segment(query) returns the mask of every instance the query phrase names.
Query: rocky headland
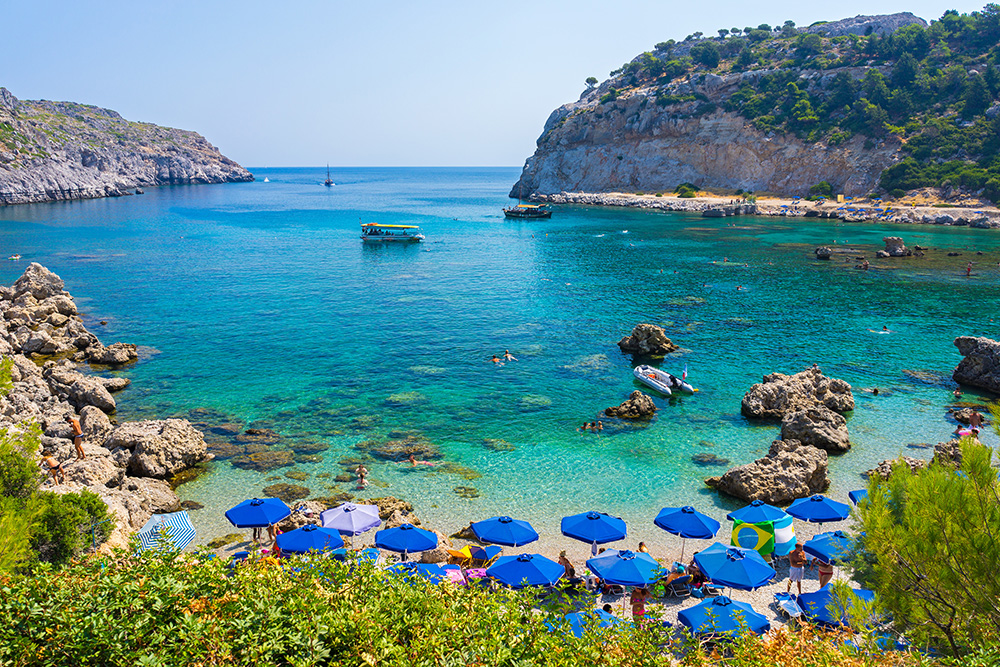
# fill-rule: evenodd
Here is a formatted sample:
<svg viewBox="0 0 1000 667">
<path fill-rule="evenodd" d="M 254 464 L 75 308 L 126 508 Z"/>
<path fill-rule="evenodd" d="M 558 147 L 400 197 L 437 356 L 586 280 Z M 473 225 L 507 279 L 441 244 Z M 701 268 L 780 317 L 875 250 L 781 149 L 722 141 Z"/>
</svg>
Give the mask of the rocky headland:
<svg viewBox="0 0 1000 667">
<path fill-rule="evenodd" d="M 94 366 L 110 372 L 138 359 L 136 346 L 117 342 L 106 347 L 85 327 L 73 299 L 58 276 L 34 262 L 11 287 L 0 287 L 0 356 L 13 361 L 10 370 L 12 384 L 6 395 L 0 396 L 0 429 L 19 429 L 35 423 L 41 430 L 41 446 L 63 464 L 65 483 L 46 482 L 45 488 L 60 494 L 86 489 L 98 495 L 107 505 L 117 524 L 106 545 L 123 547 L 131 533 L 141 527 L 153 513 L 178 511 L 182 506 L 170 483 L 176 476 L 211 458 L 203 435 L 186 420 L 176 419 L 139 421 L 118 424 L 113 421 L 117 405 L 114 393 L 128 386 L 127 378 L 97 375 Z M 72 431 L 65 418 L 71 414 L 81 422 L 85 459 L 78 462 L 71 437 Z"/>
<path fill-rule="evenodd" d="M 126 120 L 115 111 L 71 102 L 20 101 L 5 88 L 0 88 L 0 205 L 131 195 L 137 188 L 160 185 L 217 183 L 253 181 L 252 173 L 225 156 L 199 133 Z"/>
</svg>

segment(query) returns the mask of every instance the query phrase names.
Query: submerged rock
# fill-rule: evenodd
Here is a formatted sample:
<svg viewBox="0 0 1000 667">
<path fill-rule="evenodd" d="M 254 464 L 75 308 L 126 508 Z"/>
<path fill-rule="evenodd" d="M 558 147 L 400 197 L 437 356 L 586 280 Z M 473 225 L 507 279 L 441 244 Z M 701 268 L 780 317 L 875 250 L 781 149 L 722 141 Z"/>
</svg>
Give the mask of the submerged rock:
<svg viewBox="0 0 1000 667">
<path fill-rule="evenodd" d="M 374 444 L 368 450 L 375 458 L 391 461 L 405 461 L 412 455 L 419 460 L 424 459 L 439 459 L 444 457 L 439 451 L 429 440 L 413 437 L 400 440 L 393 440 Z"/>
<path fill-rule="evenodd" d="M 816 447 L 833 452 L 843 452 L 850 449 L 850 443 L 845 418 L 821 404 L 786 414 L 782 419 L 781 430 L 781 440 L 799 440 L 802 444 Z"/>
<path fill-rule="evenodd" d="M 729 459 L 721 458 L 714 454 L 705 452 L 701 452 L 692 455 L 691 460 L 695 463 L 702 466 L 722 466 L 727 465 L 730 463 Z"/>
<path fill-rule="evenodd" d="M 138 359 L 137 345 L 117 342 L 109 346 L 105 346 L 99 343 L 89 346 L 86 351 L 86 357 L 89 362 L 94 364 L 118 366 L 133 362 Z"/>
<path fill-rule="evenodd" d="M 814 250 L 815 258 L 822 260 L 829 260 L 833 254 L 833 250 L 828 247 L 819 247 Z"/>
<path fill-rule="evenodd" d="M 744 416 L 761 419 L 774 420 L 781 420 L 786 414 L 821 404 L 835 412 L 842 413 L 854 410 L 855 404 L 851 387 L 846 381 L 825 377 L 816 365 L 792 376 L 779 373 L 773 373 L 764 377 L 761 383 L 753 385 L 742 400 L 741 411 Z"/>
<path fill-rule="evenodd" d="M 655 325 L 643 323 L 636 326 L 630 335 L 623 338 L 617 343 L 623 353 L 654 356 L 663 356 L 678 349 L 667 336 L 663 328 Z"/>
<path fill-rule="evenodd" d="M 263 490 L 264 495 L 278 498 L 285 502 L 290 504 L 299 499 L 307 498 L 310 494 L 309 488 L 303 486 L 286 483 L 279 483 L 265 487 Z"/>
<path fill-rule="evenodd" d="M 258 471 L 263 472 L 283 467 L 294 465 L 294 456 L 291 451 L 283 450 L 279 451 L 273 451 L 261 452 L 250 454 L 245 454 L 233 457 L 230 461 L 233 467 Z"/>
<path fill-rule="evenodd" d="M 963 336 L 955 339 L 954 343 L 964 358 L 953 372 L 953 378 L 956 382 L 985 389 L 996 394 L 1000 394 L 1000 342 L 983 337 L 967 337 Z"/>
<path fill-rule="evenodd" d="M 744 501 L 760 500 L 772 504 L 786 504 L 798 498 L 806 497 L 824 491 L 829 485 L 827 474 L 828 454 L 824 451 L 793 440 L 779 440 L 773 442 L 766 456 L 751 463 L 732 468 L 721 476 L 705 479 L 707 485 Z"/>
<path fill-rule="evenodd" d="M 655 415 L 657 409 L 651 397 L 638 390 L 631 393 L 628 399 L 618 406 L 609 407 L 605 409 L 604 414 L 609 417 L 634 420 L 649 419 Z"/>
</svg>

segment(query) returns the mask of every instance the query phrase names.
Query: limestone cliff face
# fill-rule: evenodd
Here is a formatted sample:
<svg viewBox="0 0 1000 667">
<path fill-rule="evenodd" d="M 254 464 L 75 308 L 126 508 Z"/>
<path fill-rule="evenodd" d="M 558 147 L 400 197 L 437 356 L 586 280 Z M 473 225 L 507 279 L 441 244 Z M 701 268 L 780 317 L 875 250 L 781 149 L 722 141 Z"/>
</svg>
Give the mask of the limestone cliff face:
<svg viewBox="0 0 1000 667">
<path fill-rule="evenodd" d="M 729 188 L 803 196 L 810 186 L 824 180 L 832 184 L 835 190 L 852 196 L 873 190 L 882 171 L 900 159 L 898 141 L 889 140 L 873 145 L 860 136 L 835 146 L 804 142 L 793 134 L 763 133 L 740 115 L 722 110 L 723 103 L 746 80 L 768 72 L 760 70 L 723 76 L 709 74 L 670 84 L 674 99 L 693 98 L 679 103 L 657 104 L 657 95 L 662 92 L 647 88 L 634 89 L 612 101 L 601 104 L 600 97 L 616 84 L 612 78 L 574 103 L 564 105 L 550 115 L 533 156 L 527 160 L 519 182 L 511 189 L 511 197 L 569 192 L 670 191 L 684 181 L 706 188 Z M 823 85 L 840 70 L 802 72 L 803 85 Z M 863 76 L 864 68 L 845 68 L 855 79 Z"/>
<path fill-rule="evenodd" d="M 124 195 L 130 189 L 154 185 L 213 183 L 253 181 L 252 174 L 222 154 L 200 135 L 194 132 L 125 120 L 115 111 L 68 102 L 20 101 L 4 88 L 0 88 L 0 205 Z"/>
</svg>

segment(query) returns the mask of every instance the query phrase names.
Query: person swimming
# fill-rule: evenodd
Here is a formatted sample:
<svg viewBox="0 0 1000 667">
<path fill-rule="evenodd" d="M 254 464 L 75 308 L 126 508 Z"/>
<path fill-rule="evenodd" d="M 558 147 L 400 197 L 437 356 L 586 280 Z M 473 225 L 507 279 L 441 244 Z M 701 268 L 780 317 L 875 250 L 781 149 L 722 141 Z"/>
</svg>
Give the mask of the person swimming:
<svg viewBox="0 0 1000 667">
<path fill-rule="evenodd" d="M 436 465 L 432 462 L 424 460 L 417 460 L 414 454 L 411 453 L 407 460 L 412 466 L 422 465 L 429 466 L 433 466 Z"/>
<path fill-rule="evenodd" d="M 508 351 L 510 350 L 505 349 L 505 354 L 504 352 L 503 358 L 507 361 L 514 361 L 518 360 Z"/>
<path fill-rule="evenodd" d="M 502 365 L 501 359 L 496 356 L 498 355 L 493 354 L 491 360 L 494 364 L 500 364 Z"/>
</svg>

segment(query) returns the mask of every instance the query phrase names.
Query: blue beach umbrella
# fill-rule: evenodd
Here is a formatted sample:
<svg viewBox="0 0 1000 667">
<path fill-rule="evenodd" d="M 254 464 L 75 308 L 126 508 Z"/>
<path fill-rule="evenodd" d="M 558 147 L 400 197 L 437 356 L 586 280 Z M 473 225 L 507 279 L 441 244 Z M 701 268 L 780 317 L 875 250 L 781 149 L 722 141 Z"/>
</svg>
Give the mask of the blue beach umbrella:
<svg viewBox="0 0 1000 667">
<path fill-rule="evenodd" d="M 734 601 L 724 595 L 702 601 L 693 607 L 678 612 L 678 620 L 695 634 L 723 635 L 738 636 L 748 631 L 760 635 L 770 630 L 770 624 L 767 618 L 753 609 L 751 605 Z"/>
<path fill-rule="evenodd" d="M 236 528 L 260 528 L 274 525 L 291 514 L 291 510 L 282 500 L 275 498 L 268 498 L 264 499 L 254 498 L 240 503 L 224 513 L 226 517 Z"/>
<path fill-rule="evenodd" d="M 621 551 L 611 550 L 586 561 L 587 567 L 598 577 L 609 584 L 628 586 L 647 586 L 657 580 L 663 572 L 661 565 L 647 553 L 636 553 L 626 550 Z"/>
<path fill-rule="evenodd" d="M 410 524 L 403 524 L 397 527 L 378 531 L 375 536 L 375 547 L 404 554 L 402 559 L 406 559 L 407 554 L 430 550 L 435 548 L 438 543 L 437 535 L 430 531 L 418 528 Z"/>
<path fill-rule="evenodd" d="M 831 586 L 828 584 L 816 592 L 799 595 L 797 599 L 800 606 L 809 619 L 822 624 L 834 626 L 840 626 L 849 625 L 846 612 L 854 605 L 854 598 L 850 599 L 845 606 L 837 599 Z M 864 589 L 852 589 L 853 593 L 862 601 L 872 601 L 875 597 L 874 592 Z"/>
<path fill-rule="evenodd" d="M 540 539 L 537 531 L 526 521 L 513 519 L 507 516 L 500 516 L 470 524 L 477 538 L 483 542 L 515 547 L 527 544 Z"/>
<path fill-rule="evenodd" d="M 727 519 L 731 521 L 738 520 L 744 523 L 749 523 L 754 524 L 780 520 L 788 516 L 785 511 L 759 500 L 754 500 L 747 506 L 728 514 Z"/>
<path fill-rule="evenodd" d="M 848 496 L 850 500 L 854 505 L 858 505 L 861 500 L 867 498 L 868 493 L 867 489 L 862 489 L 860 490 L 855 490 L 849 492 Z"/>
<path fill-rule="evenodd" d="M 682 537 L 682 546 L 681 559 L 683 562 L 684 550 L 687 538 L 696 539 L 709 539 L 714 538 L 721 526 L 720 522 L 704 514 L 697 511 L 692 506 L 683 506 L 678 508 L 663 508 L 654 520 L 654 524 L 665 531 Z"/>
<path fill-rule="evenodd" d="M 726 546 L 717 542 L 696 554 L 694 558 L 696 565 L 707 578 L 718 585 L 743 590 L 754 590 L 767 584 L 776 576 L 776 572 L 762 557 L 757 551 Z"/>
<path fill-rule="evenodd" d="M 335 529 L 342 534 L 356 536 L 382 525 L 378 507 L 374 505 L 357 505 L 353 503 L 345 503 L 340 506 L 323 511 L 320 515 L 321 522 L 324 527 Z"/>
<path fill-rule="evenodd" d="M 392 565 L 385 570 L 395 574 L 407 574 L 413 576 L 420 576 L 435 584 L 442 582 L 448 578 L 447 571 L 440 564 L 425 564 L 409 562 L 400 562 Z"/>
<path fill-rule="evenodd" d="M 138 553 L 154 548 L 182 550 L 192 542 L 195 536 L 195 530 L 186 511 L 167 514 L 154 514 L 136 534 L 139 541 Z"/>
<path fill-rule="evenodd" d="M 806 498 L 801 498 L 793 502 L 788 509 L 788 514 L 798 519 L 809 522 L 820 523 L 844 520 L 850 515 L 850 507 L 846 504 L 838 502 L 819 494 Z"/>
<path fill-rule="evenodd" d="M 834 564 L 842 564 L 848 561 L 853 553 L 854 547 L 852 538 L 842 531 L 834 531 L 815 535 L 803 545 L 805 551 L 827 563 Z"/>
<path fill-rule="evenodd" d="M 522 588 L 526 586 L 539 586 L 554 585 L 565 573 L 564 567 L 558 563 L 538 554 L 521 554 L 516 556 L 501 557 L 485 571 L 488 576 L 512 588 Z"/>
<path fill-rule="evenodd" d="M 278 535 L 275 542 L 282 552 L 293 553 L 307 553 L 313 551 L 332 551 L 343 547 L 344 543 L 338 531 L 330 528 L 309 524 L 292 531 Z"/>
<path fill-rule="evenodd" d="M 594 511 L 589 511 L 583 513 L 563 518 L 561 522 L 561 531 L 563 535 L 588 543 L 592 544 L 592 554 L 596 555 L 596 545 L 620 540 L 626 538 L 626 525 L 622 519 Z"/>
<path fill-rule="evenodd" d="M 597 609 L 587 612 L 574 612 L 566 614 L 564 618 L 569 622 L 569 632 L 578 638 L 582 638 L 586 631 L 589 629 L 610 627 L 614 625 L 622 622 L 622 619 L 601 609 Z M 555 623 L 547 621 L 545 624 L 551 632 L 556 630 L 560 627 Z"/>
</svg>

